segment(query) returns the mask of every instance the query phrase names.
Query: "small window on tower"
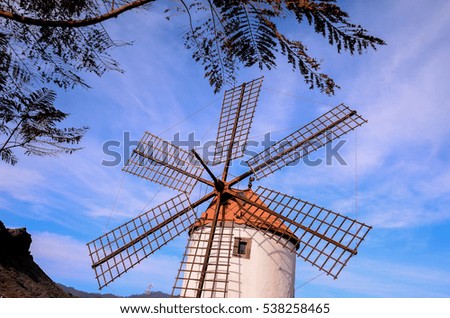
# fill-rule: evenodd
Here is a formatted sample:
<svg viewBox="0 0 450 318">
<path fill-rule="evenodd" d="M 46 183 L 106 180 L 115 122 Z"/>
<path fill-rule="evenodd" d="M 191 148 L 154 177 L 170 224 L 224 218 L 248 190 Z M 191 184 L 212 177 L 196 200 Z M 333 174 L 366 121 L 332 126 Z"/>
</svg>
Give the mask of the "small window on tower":
<svg viewBox="0 0 450 318">
<path fill-rule="evenodd" d="M 243 241 L 240 241 L 238 247 L 238 254 L 241 255 L 245 255 L 247 246 L 247 242 Z"/>
<path fill-rule="evenodd" d="M 251 245 L 251 239 L 249 238 L 244 238 L 236 237 L 234 243 L 233 256 L 250 259 Z"/>
</svg>

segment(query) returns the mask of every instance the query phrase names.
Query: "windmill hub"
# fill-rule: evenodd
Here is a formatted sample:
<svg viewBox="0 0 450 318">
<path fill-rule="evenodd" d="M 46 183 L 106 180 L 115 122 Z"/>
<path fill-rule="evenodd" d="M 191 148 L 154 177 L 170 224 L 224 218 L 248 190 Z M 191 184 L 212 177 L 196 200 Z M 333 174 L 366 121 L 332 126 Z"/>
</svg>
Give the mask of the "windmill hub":
<svg viewBox="0 0 450 318">
<path fill-rule="evenodd" d="M 215 190 L 219 193 L 223 193 L 224 191 L 224 190 L 228 189 L 229 184 L 226 183 L 221 180 L 216 179 L 215 181 L 214 179 L 214 186 Z"/>
</svg>

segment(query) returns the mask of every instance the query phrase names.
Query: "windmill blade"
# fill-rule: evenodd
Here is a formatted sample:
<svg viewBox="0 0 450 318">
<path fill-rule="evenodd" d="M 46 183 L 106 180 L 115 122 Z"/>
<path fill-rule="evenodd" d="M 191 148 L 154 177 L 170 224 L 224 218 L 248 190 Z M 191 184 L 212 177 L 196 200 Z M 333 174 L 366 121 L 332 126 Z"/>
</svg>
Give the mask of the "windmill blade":
<svg viewBox="0 0 450 318">
<path fill-rule="evenodd" d="M 258 100 L 263 78 L 263 76 L 250 82 L 242 84 L 242 85 L 226 91 L 224 95 L 216 142 L 217 142 L 213 161 L 213 165 L 220 164 L 243 156 L 246 144 L 253 119 L 256 106 Z"/>
<path fill-rule="evenodd" d="M 356 255 L 359 246 L 371 228 L 363 223 L 300 199 L 265 188 L 259 186 L 250 198 L 235 196 L 241 201 L 246 212 L 243 216 L 249 224 L 259 229 L 267 236 L 289 249 L 308 262 L 330 275 L 336 278 L 352 256 Z"/>
<path fill-rule="evenodd" d="M 204 168 L 198 164 L 193 154 L 182 149 L 148 132 L 146 132 L 126 164 L 122 170 L 127 172 L 185 193 L 190 194 L 198 181 L 200 181 L 206 184 L 213 185 L 210 181 L 201 178 Z"/>
<path fill-rule="evenodd" d="M 234 223 L 230 223 L 225 226 L 225 222 L 217 222 L 217 218 L 215 225 L 213 220 L 201 217 L 191 229 L 190 236 L 175 282 L 172 293 L 172 297 L 195 298 L 226 298 L 228 290 L 230 261 L 233 247 L 233 233 Z M 224 207 L 219 204 L 216 208 L 217 210 Z M 218 199 L 211 204 L 217 203 Z"/>
<path fill-rule="evenodd" d="M 366 120 L 342 103 L 313 121 L 248 160 L 247 163 L 256 178 L 260 179 L 269 175 L 282 168 L 298 161 L 303 157 L 316 150 L 367 122 Z"/>
<path fill-rule="evenodd" d="M 182 233 L 191 225 L 195 222 L 196 218 L 194 211 L 192 209 L 213 197 L 214 193 L 212 192 L 191 205 L 187 196 L 183 193 L 142 214 L 128 222 L 105 234 L 87 244 L 92 262 L 92 267 L 95 271 L 97 281 L 100 289 L 108 284 L 139 263 L 145 258 L 171 241 Z"/>
</svg>

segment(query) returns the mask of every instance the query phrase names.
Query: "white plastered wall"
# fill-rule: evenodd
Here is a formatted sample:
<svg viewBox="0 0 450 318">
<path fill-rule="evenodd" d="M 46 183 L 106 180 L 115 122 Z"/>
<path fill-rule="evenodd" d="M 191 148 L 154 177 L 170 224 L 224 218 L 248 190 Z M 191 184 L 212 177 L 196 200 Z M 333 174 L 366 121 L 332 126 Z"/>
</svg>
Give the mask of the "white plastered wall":
<svg viewBox="0 0 450 318">
<path fill-rule="evenodd" d="M 280 244 L 269 238 L 256 229 L 247 226 L 235 225 L 233 231 L 233 242 L 235 238 L 251 238 L 251 249 L 249 258 L 240 257 L 231 255 L 230 266 L 230 270 L 228 278 L 227 298 L 277 298 L 281 297 L 288 298 L 294 296 L 295 267 L 296 263 L 296 255 L 287 248 Z M 206 241 L 209 234 L 209 229 L 203 229 L 202 235 Z M 293 248 L 293 244 L 287 241 L 288 248 Z M 195 232 L 190 235 L 199 235 Z M 192 296 L 189 291 L 187 296 Z"/>
</svg>

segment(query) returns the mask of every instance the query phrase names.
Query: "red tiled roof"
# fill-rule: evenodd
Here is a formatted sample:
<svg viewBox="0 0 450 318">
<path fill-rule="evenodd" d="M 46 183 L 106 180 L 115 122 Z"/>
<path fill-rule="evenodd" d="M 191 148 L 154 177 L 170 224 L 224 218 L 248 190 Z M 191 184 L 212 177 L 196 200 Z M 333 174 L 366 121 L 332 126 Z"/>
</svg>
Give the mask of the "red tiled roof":
<svg viewBox="0 0 450 318">
<path fill-rule="evenodd" d="M 235 224 L 246 225 L 250 227 L 266 230 L 270 232 L 275 233 L 288 239 L 298 247 L 299 239 L 278 217 L 252 205 L 250 205 L 239 199 L 232 198 L 223 203 L 223 210 L 220 212 L 218 222 L 234 222 Z M 202 225 L 211 223 L 213 219 L 217 204 L 217 196 L 207 209 L 201 216 L 199 220 L 193 225 L 193 229 L 195 229 Z M 238 197 L 242 195 L 251 200 L 259 205 L 266 206 L 260 199 L 250 188 L 246 190 L 235 190 Z"/>
</svg>

